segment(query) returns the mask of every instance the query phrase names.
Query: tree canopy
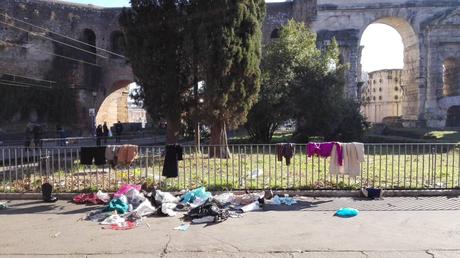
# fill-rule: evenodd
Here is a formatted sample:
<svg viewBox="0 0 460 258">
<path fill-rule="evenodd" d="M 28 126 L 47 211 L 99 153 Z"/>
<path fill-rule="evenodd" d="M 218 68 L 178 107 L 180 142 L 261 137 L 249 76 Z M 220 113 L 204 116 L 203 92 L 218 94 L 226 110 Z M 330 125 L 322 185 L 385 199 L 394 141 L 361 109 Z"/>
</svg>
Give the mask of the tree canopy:
<svg viewBox="0 0 460 258">
<path fill-rule="evenodd" d="M 161 0 L 157 1 L 143 0 L 131 0 L 132 9 L 124 9 L 119 20 L 125 33 L 126 45 L 126 54 L 130 61 L 137 82 L 141 87 L 135 97 L 143 102 L 144 106 L 154 119 L 164 117 L 167 121 L 167 143 L 176 143 L 178 134 L 181 116 L 186 108 L 184 99 L 192 84 L 192 65 L 191 56 L 187 39 L 188 35 L 187 24 L 187 9 L 190 1 L 184 0 Z"/>
</svg>

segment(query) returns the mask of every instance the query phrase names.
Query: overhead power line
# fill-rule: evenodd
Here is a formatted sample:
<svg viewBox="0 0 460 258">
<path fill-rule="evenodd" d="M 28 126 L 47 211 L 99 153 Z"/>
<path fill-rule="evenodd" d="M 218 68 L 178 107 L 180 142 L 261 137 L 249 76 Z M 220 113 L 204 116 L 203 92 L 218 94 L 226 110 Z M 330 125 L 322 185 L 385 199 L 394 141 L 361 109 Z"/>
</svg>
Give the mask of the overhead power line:
<svg viewBox="0 0 460 258">
<path fill-rule="evenodd" d="M 6 73 L 0 73 L 0 74 L 9 76 L 13 77 L 13 81 L 14 79 L 15 81 L 16 77 L 30 80 L 37 81 L 46 82 L 52 84 L 56 84 L 56 82 L 54 81 L 46 80 L 37 78 L 29 77 L 18 75 Z"/>
<path fill-rule="evenodd" d="M 66 59 L 81 63 L 90 65 L 98 67 L 102 67 L 101 66 L 94 63 L 88 62 L 83 60 L 70 57 L 50 52 L 37 49 L 34 49 L 37 51 L 42 53 L 51 55 Z M 0 42 L 10 45 L 14 47 L 18 47 L 27 49 L 31 49 L 32 48 L 28 47 L 13 43 L 2 40 L 0 40 Z"/>
<path fill-rule="evenodd" d="M 86 42 L 72 38 L 63 34 L 52 31 L 43 27 L 38 26 L 25 21 L 14 17 L 9 15 L 5 13 L 0 13 L 0 15 L 4 16 L 6 18 L 10 18 L 14 20 L 25 24 L 37 29 L 39 29 L 49 33 L 54 34 L 72 41 L 88 46 L 93 47 L 98 50 L 126 59 L 126 57 L 120 54 L 101 48 L 92 45 Z"/>
<path fill-rule="evenodd" d="M 67 46 L 81 51 L 86 53 L 100 57 L 105 59 L 109 59 L 108 58 L 107 56 L 100 55 L 96 53 L 83 49 L 67 43 L 57 40 L 56 40 L 40 34 L 41 33 L 33 32 L 33 31 L 18 27 L 10 23 L 0 21 L 0 23 L 14 28 L 31 34 L 32 36 L 36 36 L 42 38 Z"/>
<path fill-rule="evenodd" d="M 49 89 L 53 88 L 51 86 L 47 86 L 38 84 L 31 84 L 22 82 L 7 80 L 0 79 L 0 83 L 4 83 L 12 85 L 23 86 L 21 87 L 26 87 L 31 88 L 29 87 L 41 88 L 45 88 Z"/>
</svg>

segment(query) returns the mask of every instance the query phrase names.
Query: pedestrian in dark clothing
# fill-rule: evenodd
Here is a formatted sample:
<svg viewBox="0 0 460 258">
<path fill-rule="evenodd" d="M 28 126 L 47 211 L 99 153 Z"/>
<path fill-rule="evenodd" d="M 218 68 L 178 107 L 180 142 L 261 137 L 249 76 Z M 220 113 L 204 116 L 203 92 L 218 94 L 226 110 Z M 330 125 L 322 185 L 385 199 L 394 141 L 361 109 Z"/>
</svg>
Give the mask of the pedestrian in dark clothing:
<svg viewBox="0 0 460 258">
<path fill-rule="evenodd" d="M 36 148 L 39 147 L 41 147 L 41 127 L 38 125 L 37 125 L 33 127 L 32 132 L 34 140 L 34 144 Z"/>
<path fill-rule="evenodd" d="M 116 142 L 119 143 L 120 143 L 121 133 L 122 135 L 123 130 L 123 126 L 119 120 L 115 125 L 115 132 Z"/>
<path fill-rule="evenodd" d="M 65 132 L 63 128 L 62 129 L 61 125 L 57 125 L 56 128 L 57 136 L 59 139 L 59 146 L 65 146 Z"/>
<path fill-rule="evenodd" d="M 32 130 L 30 126 L 31 125 L 27 125 L 25 133 L 25 147 L 28 148 L 30 147 L 32 139 Z"/>
<path fill-rule="evenodd" d="M 105 143 L 106 145 L 107 141 L 109 134 L 109 129 L 106 122 L 104 122 L 102 130 L 103 130 L 104 143 Z"/>
<path fill-rule="evenodd" d="M 98 125 L 96 129 L 96 142 L 97 146 L 100 146 L 101 145 L 101 141 L 104 134 L 103 135 L 103 130 L 102 125 Z"/>
</svg>

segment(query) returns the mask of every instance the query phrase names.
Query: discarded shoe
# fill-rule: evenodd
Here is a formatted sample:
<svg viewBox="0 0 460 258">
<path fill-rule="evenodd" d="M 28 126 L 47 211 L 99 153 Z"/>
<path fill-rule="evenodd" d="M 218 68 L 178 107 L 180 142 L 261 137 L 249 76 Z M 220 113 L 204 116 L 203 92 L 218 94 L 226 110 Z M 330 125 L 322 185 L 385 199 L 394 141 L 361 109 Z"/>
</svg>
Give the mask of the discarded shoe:
<svg viewBox="0 0 460 258">
<path fill-rule="evenodd" d="M 41 188 L 42 190 L 42 194 L 43 200 L 44 202 L 53 203 L 57 201 L 58 199 L 57 197 L 53 196 L 52 197 L 52 192 L 53 188 L 51 184 L 47 183 L 44 183 Z"/>
</svg>

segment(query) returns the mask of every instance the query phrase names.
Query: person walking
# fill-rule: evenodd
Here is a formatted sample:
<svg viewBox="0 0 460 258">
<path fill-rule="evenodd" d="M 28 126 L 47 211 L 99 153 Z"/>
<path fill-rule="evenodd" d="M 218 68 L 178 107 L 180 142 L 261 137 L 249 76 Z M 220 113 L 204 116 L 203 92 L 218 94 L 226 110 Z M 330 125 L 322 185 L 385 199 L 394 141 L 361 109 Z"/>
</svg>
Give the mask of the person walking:
<svg viewBox="0 0 460 258">
<path fill-rule="evenodd" d="M 102 125 L 98 125 L 96 129 L 96 145 L 99 146 L 101 145 L 101 141 L 104 134 L 103 135 L 103 130 Z"/>
<path fill-rule="evenodd" d="M 116 142 L 119 143 L 120 143 L 121 139 L 121 135 L 123 131 L 123 126 L 119 120 L 115 125 L 115 132 Z"/>
<path fill-rule="evenodd" d="M 41 146 L 41 129 L 40 125 L 35 125 L 32 130 L 33 138 L 34 140 L 34 144 L 35 148 L 40 148 Z"/>
<path fill-rule="evenodd" d="M 107 144 L 107 142 L 109 134 L 109 129 L 106 122 L 104 122 L 102 130 L 103 130 L 104 143 Z"/>
</svg>

